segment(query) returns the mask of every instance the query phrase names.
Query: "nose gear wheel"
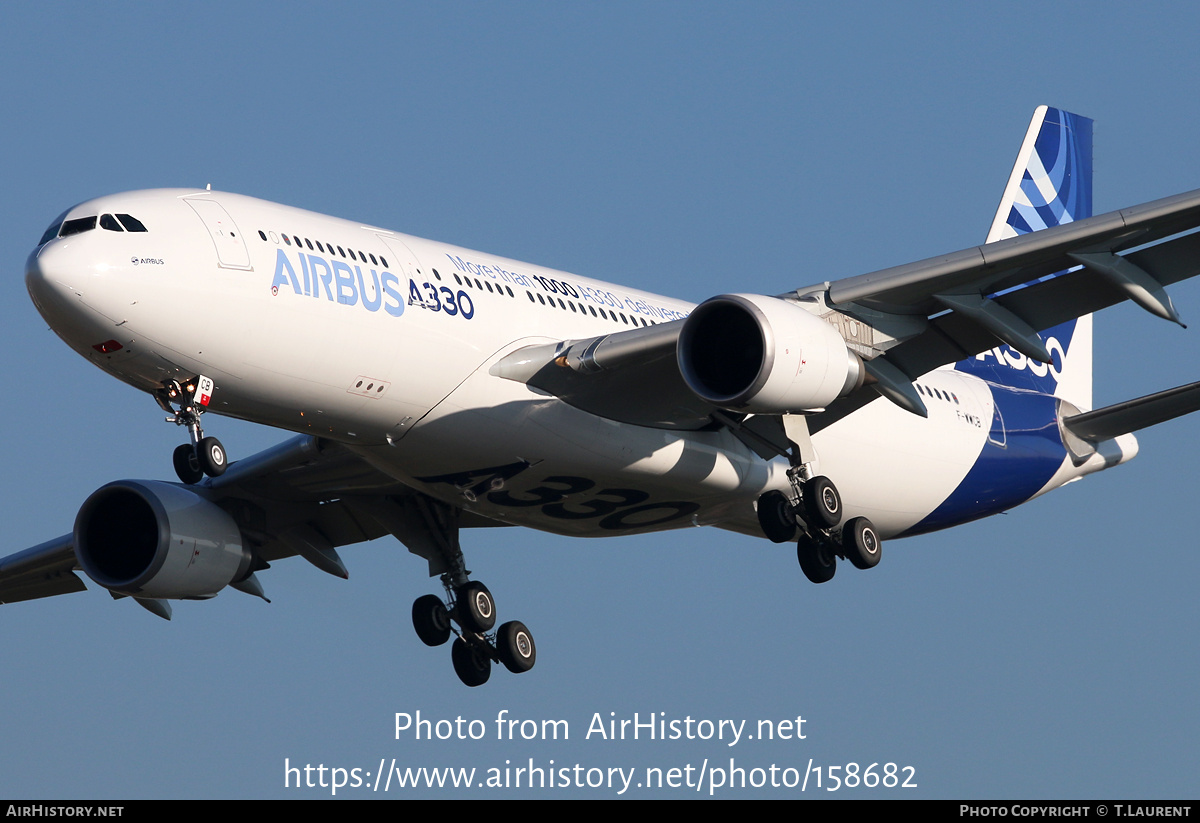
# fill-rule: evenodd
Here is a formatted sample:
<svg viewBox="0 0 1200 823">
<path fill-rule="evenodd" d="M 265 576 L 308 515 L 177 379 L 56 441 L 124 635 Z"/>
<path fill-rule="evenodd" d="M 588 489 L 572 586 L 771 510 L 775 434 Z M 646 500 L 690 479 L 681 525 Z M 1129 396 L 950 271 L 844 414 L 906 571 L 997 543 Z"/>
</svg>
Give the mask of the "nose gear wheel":
<svg viewBox="0 0 1200 823">
<path fill-rule="evenodd" d="M 223 474 L 228 464 L 227 454 L 221 442 L 215 437 L 206 437 L 200 425 L 200 417 L 203 413 L 214 388 L 213 380 L 201 375 L 183 383 L 173 380 L 166 381 L 154 394 L 156 401 L 161 408 L 171 414 L 165 421 L 186 427 L 189 435 L 189 443 L 175 448 L 172 461 L 177 475 L 184 484 L 195 485 L 206 475 L 214 478 Z"/>
</svg>

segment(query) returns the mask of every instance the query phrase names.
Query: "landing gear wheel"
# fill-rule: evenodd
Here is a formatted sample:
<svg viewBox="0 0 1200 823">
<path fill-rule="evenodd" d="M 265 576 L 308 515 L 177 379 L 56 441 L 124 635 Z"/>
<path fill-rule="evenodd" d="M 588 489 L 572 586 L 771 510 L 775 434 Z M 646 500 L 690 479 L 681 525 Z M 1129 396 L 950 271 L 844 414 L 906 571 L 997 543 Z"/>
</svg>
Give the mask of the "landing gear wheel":
<svg viewBox="0 0 1200 823">
<path fill-rule="evenodd" d="M 840 496 L 834 484 L 826 476 L 815 476 L 805 482 L 803 488 L 803 500 L 809 523 L 815 528 L 833 528 L 840 522 L 842 515 L 842 506 Z"/>
<path fill-rule="evenodd" d="M 836 571 L 836 565 L 837 559 L 828 543 L 819 542 L 806 534 L 800 537 L 797 544 L 797 556 L 801 569 L 806 577 L 813 583 L 818 584 L 827 582 L 832 579 Z"/>
<path fill-rule="evenodd" d="M 448 612 L 442 600 L 435 595 L 430 594 L 420 597 L 413 603 L 412 612 L 412 621 L 417 635 L 422 642 L 429 646 L 438 646 L 443 644 L 449 639 L 451 632 L 451 626 Z"/>
<path fill-rule="evenodd" d="M 491 660 L 476 650 L 459 636 L 452 645 L 452 660 L 455 671 L 460 680 L 469 687 L 476 687 L 482 685 L 488 681 L 491 671 Z"/>
<path fill-rule="evenodd" d="M 847 558 L 857 569 L 869 569 L 878 564 L 881 556 L 881 541 L 875 528 L 869 519 L 861 516 L 848 521 L 843 530 L 843 550 Z"/>
<path fill-rule="evenodd" d="M 773 490 L 765 493 L 759 497 L 757 504 L 757 516 L 762 531 L 772 542 L 779 543 L 790 542 L 796 535 L 796 520 L 790 500 L 781 491 Z"/>
<path fill-rule="evenodd" d="M 536 648 L 531 633 L 520 621 L 512 621 L 501 625 L 496 637 L 497 649 L 501 661 L 510 672 L 519 674 L 528 671 L 534 666 L 536 659 Z"/>
<path fill-rule="evenodd" d="M 182 482 L 189 485 L 193 485 L 197 483 L 203 478 L 204 474 L 199 465 L 194 447 L 189 444 L 182 444 L 173 451 L 173 464 L 177 475 Z"/>
<path fill-rule="evenodd" d="M 468 631 L 483 633 L 491 630 L 496 622 L 495 605 L 488 589 L 481 583 L 472 580 L 460 588 L 456 594 L 459 623 Z"/>
<path fill-rule="evenodd" d="M 216 437 L 204 437 L 196 446 L 196 456 L 198 460 L 200 469 L 207 475 L 214 478 L 223 474 L 227 467 L 227 457 L 223 446 Z"/>
</svg>

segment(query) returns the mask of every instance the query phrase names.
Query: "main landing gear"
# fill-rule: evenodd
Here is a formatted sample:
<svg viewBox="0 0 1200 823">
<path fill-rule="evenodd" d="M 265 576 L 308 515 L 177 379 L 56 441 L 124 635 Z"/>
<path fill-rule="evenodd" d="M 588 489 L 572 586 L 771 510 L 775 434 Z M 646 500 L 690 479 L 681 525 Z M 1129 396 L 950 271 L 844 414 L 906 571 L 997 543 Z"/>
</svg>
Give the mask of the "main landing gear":
<svg viewBox="0 0 1200 823">
<path fill-rule="evenodd" d="M 216 437 L 205 437 L 199 422 L 213 391 L 213 380 L 202 375 L 182 384 L 174 380 L 167 381 L 154 395 L 160 407 L 171 415 L 165 421 L 184 426 L 188 429 L 190 443 L 179 445 L 173 452 L 173 464 L 177 475 L 184 484 L 195 485 L 206 475 L 214 478 L 223 474 L 227 467 L 227 457 L 224 447 Z"/>
<path fill-rule="evenodd" d="M 800 417 L 786 416 L 783 420 L 789 447 L 786 451 L 779 449 L 779 454 L 787 457 L 791 465 L 787 471 L 791 494 L 776 490 L 765 492 L 757 502 L 757 515 L 762 532 L 773 542 L 782 543 L 796 540 L 799 565 L 807 578 L 814 583 L 825 583 L 834 577 L 838 556 L 847 559 L 858 569 L 873 568 L 881 557 L 881 540 L 875 527 L 867 517 L 854 517 L 839 528 L 843 514 L 842 500 L 835 485 L 828 477 L 813 474 L 812 468 L 815 457 L 806 422 Z"/>
<path fill-rule="evenodd" d="M 536 648 L 531 631 L 518 620 L 497 625 L 495 600 L 486 586 L 470 579 L 459 542 L 459 521 L 461 510 L 419 494 L 405 500 L 405 516 L 392 520 L 392 532 L 412 551 L 430 561 L 430 576 L 440 574 L 445 597 L 432 594 L 421 596 L 412 605 L 413 626 L 419 639 L 428 646 L 439 646 L 448 642 L 453 634 L 451 657 L 455 673 L 466 686 L 477 687 L 488 681 L 494 663 L 500 663 L 511 672 L 518 674 L 531 670 L 536 662 Z"/>
<path fill-rule="evenodd" d="M 758 499 L 758 519 L 763 532 L 774 542 L 781 543 L 796 539 L 799 565 L 805 576 L 813 583 L 825 583 L 834 577 L 838 556 L 848 560 L 858 569 L 868 569 L 877 565 L 881 556 L 881 540 L 873 524 L 867 517 L 854 517 L 838 529 L 842 513 L 841 499 L 834 484 L 825 476 L 814 476 L 801 480 L 802 470 L 789 469 L 793 493 L 791 497 L 779 491 L 768 491 Z"/>
<path fill-rule="evenodd" d="M 764 535 L 777 544 L 796 540 L 798 561 L 805 576 L 813 583 L 825 583 L 834 576 L 838 556 L 847 559 L 859 569 L 873 568 L 880 559 L 881 541 L 875 526 L 866 517 L 854 517 L 839 528 L 843 517 L 842 499 L 834 483 L 827 477 L 813 473 L 816 457 L 807 419 L 803 414 L 786 414 L 776 417 L 760 415 L 740 419 L 720 411 L 713 413 L 713 419 L 727 426 L 731 432 L 760 456 L 768 460 L 780 455 L 788 460 L 789 493 L 773 490 L 763 493 L 756 502 L 758 522 Z"/>
<path fill-rule="evenodd" d="M 472 580 L 457 588 L 452 585 L 447 574 L 442 576 L 449 605 L 436 595 L 425 595 L 415 600 L 412 610 L 414 628 L 421 641 L 430 646 L 444 645 L 453 633 L 457 635 L 452 645 L 451 654 L 454 671 L 464 684 L 472 688 L 488 682 L 493 662 L 501 663 L 511 672 L 519 674 L 530 670 L 536 662 L 536 648 L 532 635 L 522 622 L 512 621 L 502 624 L 495 632 L 491 631 L 495 625 L 495 605 L 489 590 L 481 583 Z"/>
</svg>

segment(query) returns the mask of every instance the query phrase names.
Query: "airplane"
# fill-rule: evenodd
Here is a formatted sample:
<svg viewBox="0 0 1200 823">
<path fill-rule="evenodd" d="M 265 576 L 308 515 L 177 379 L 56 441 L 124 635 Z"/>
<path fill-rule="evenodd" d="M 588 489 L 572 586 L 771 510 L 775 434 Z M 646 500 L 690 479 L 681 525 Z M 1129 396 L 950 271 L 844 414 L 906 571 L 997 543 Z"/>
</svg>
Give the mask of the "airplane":
<svg viewBox="0 0 1200 823">
<path fill-rule="evenodd" d="M 171 457 L 179 482 L 118 479 L 86 498 L 69 533 L 0 560 L 0 601 L 7 604 L 87 589 L 77 573 L 169 620 L 172 600 L 209 599 L 228 586 L 267 600 L 258 573 L 293 555 L 339 578 L 349 576 L 337 548 L 390 535 L 424 560 L 444 591 L 416 599 L 412 615 L 417 636 L 430 647 L 450 642 L 454 672 L 468 687 L 484 684 L 496 662 L 519 674 L 537 661 L 533 635 L 519 620 L 496 625 L 496 600 L 468 570 L 460 541 L 463 530 L 512 525 L 572 536 L 607 537 L 706 525 L 795 545 L 801 572 L 815 584 L 830 582 L 841 559 L 862 570 L 879 564 L 884 540 L 919 535 L 995 514 L 1137 455 L 1136 430 L 1200 409 L 1200 382 L 1099 409 L 1092 409 L 1092 312 L 1126 300 L 1182 326 L 1165 288 L 1200 271 L 1200 190 L 1092 216 L 1092 120 L 1044 105 L 1035 111 L 984 245 L 778 295 L 731 292 L 696 304 L 210 188 L 135 191 L 92 199 L 68 209 L 53 221 L 26 262 L 26 286 L 40 314 L 67 345 L 110 375 L 146 393 L 187 436 Z M 208 411 L 292 431 L 294 438 L 234 462 L 201 424 Z"/>
</svg>

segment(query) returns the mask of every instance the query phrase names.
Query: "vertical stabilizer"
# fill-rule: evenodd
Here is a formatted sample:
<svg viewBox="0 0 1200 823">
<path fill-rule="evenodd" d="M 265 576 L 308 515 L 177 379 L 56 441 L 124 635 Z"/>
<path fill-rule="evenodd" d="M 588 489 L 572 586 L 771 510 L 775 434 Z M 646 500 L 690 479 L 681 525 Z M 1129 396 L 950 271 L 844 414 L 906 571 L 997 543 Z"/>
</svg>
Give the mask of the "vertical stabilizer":
<svg viewBox="0 0 1200 823">
<path fill-rule="evenodd" d="M 1092 216 L 1092 120 L 1055 108 L 1039 105 L 1032 118 L 987 237 L 989 243 Z M 1040 336 L 1054 359 L 1049 365 L 1031 360 L 1005 344 L 959 363 L 955 368 L 993 383 L 1055 394 L 1085 408 L 1091 408 L 1092 382 L 1092 319 L 1090 315 L 1041 331 Z"/>
</svg>

